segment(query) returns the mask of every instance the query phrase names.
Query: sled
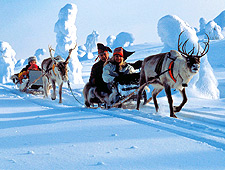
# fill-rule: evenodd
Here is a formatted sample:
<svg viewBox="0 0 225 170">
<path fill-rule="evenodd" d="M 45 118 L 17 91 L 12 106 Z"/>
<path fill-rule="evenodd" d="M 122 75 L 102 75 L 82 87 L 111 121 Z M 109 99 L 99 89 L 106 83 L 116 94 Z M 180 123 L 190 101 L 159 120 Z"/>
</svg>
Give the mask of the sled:
<svg viewBox="0 0 225 170">
<path fill-rule="evenodd" d="M 42 78 L 42 72 L 40 71 L 33 70 L 29 70 L 29 73 L 27 78 L 22 80 L 22 81 L 21 85 L 18 79 L 18 74 L 13 75 L 11 78 L 15 84 L 16 84 L 20 91 L 25 92 L 31 94 L 37 95 L 39 94 L 43 94 L 43 84 L 41 76 Z"/>
<path fill-rule="evenodd" d="M 42 94 L 44 93 L 43 88 L 42 75 L 42 71 L 30 70 L 29 73 L 29 79 L 28 83 L 26 87 L 26 90 L 23 90 L 27 93 L 29 93 L 37 95 L 38 94 Z"/>
<path fill-rule="evenodd" d="M 111 108 L 116 107 L 122 107 L 122 104 L 124 104 L 128 102 L 135 101 L 137 100 L 137 95 L 142 86 L 140 87 L 138 82 L 134 83 L 135 82 L 128 84 L 118 83 L 117 86 L 118 93 L 119 95 L 119 99 L 116 103 L 112 104 Z M 142 94 L 141 100 L 142 99 L 143 99 L 145 104 L 147 101 L 147 95 L 145 89 Z"/>
</svg>

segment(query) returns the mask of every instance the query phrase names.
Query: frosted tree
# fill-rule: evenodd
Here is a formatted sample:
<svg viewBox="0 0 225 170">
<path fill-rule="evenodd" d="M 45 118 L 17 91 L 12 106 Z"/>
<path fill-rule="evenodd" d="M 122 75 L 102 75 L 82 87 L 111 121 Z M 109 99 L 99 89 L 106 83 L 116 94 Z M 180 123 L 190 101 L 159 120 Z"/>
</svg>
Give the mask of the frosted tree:
<svg viewBox="0 0 225 170">
<path fill-rule="evenodd" d="M 225 28 L 225 10 L 221 12 L 214 20 L 221 28 L 223 31 Z"/>
<path fill-rule="evenodd" d="M 160 19 L 158 23 L 158 33 L 161 39 L 161 40 L 164 44 L 164 48 L 162 52 L 167 52 L 173 49 L 173 50 L 177 50 L 178 48 L 178 39 L 180 32 L 184 31 L 181 38 L 181 42 L 188 40 L 186 44 L 186 51 L 191 51 L 189 50 L 193 49 L 193 44 L 196 50 L 197 48 L 198 50 L 198 37 L 197 37 L 195 29 L 190 26 L 185 22 L 178 17 L 173 15 L 167 15 Z M 194 96 L 215 99 L 219 98 L 219 91 L 217 87 L 218 83 L 213 72 L 213 70 L 207 59 L 207 55 L 206 55 L 201 58 L 201 66 L 198 75 L 195 75 L 191 81 L 188 88 L 187 89 L 188 92 L 193 94 Z M 204 51 L 203 50 L 200 46 L 200 51 Z"/>
<path fill-rule="evenodd" d="M 37 61 L 40 62 L 42 57 L 42 56 L 46 54 L 46 50 L 44 49 L 40 49 L 42 48 L 38 49 L 34 52 L 36 53 L 33 55 L 37 57 Z"/>
<path fill-rule="evenodd" d="M 205 27 L 205 32 L 209 37 L 211 40 L 219 40 L 224 38 L 221 31 L 221 27 L 214 22 L 215 21 L 211 21 L 207 23 Z"/>
<path fill-rule="evenodd" d="M 65 59 L 68 56 L 69 50 L 75 47 L 77 38 L 76 36 L 76 32 L 77 30 L 75 24 L 76 17 L 77 11 L 77 6 L 74 4 L 68 4 L 61 8 L 61 9 L 58 15 L 58 20 L 55 25 L 55 29 L 54 30 L 56 34 L 56 40 L 57 44 L 55 52 L 55 56 L 59 55 Z M 69 70 L 70 68 L 69 77 L 70 81 L 74 84 L 82 84 L 84 83 L 82 77 L 82 66 L 78 58 L 77 53 L 77 46 L 76 49 L 72 51 L 71 56 L 69 63 Z"/>
<path fill-rule="evenodd" d="M 15 69 L 17 70 L 22 68 L 24 66 L 25 60 L 23 59 L 19 59 L 15 65 Z"/>
<path fill-rule="evenodd" d="M 207 22 L 202 16 L 202 19 L 201 17 L 199 21 L 200 27 L 200 32 L 199 30 L 198 35 L 202 35 L 205 34 L 205 27 L 207 23 Z"/>
<path fill-rule="evenodd" d="M 108 36 L 106 40 L 107 44 L 107 46 L 111 48 L 112 47 L 114 42 L 116 38 L 115 36 L 111 35 L 109 36 Z"/>
<path fill-rule="evenodd" d="M 97 49 L 96 46 L 97 48 L 97 44 L 99 37 L 99 35 L 97 31 L 93 31 L 92 33 L 87 36 L 86 43 L 83 45 L 86 47 L 86 51 L 87 53 L 91 53 L 92 51 Z"/>
<path fill-rule="evenodd" d="M 122 32 L 117 35 L 115 40 L 114 40 L 112 48 L 121 47 L 127 47 L 133 44 L 134 40 L 134 38 L 132 34 L 130 34 L 132 33 Z"/>
<path fill-rule="evenodd" d="M 16 62 L 15 56 L 16 54 L 15 52 L 9 44 L 9 43 L 1 41 L 0 42 L 0 83 L 6 83 L 10 81 L 10 76 L 14 74 L 14 70 Z"/>
</svg>

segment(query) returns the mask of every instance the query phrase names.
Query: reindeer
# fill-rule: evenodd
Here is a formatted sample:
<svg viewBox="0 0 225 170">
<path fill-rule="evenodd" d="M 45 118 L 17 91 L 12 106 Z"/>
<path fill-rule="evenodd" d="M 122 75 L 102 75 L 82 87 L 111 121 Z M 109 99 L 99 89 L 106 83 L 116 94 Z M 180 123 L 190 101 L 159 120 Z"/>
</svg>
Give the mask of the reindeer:
<svg viewBox="0 0 225 170">
<path fill-rule="evenodd" d="M 76 47 L 76 46 L 72 49 L 69 50 L 69 54 L 65 61 L 64 60 L 61 56 L 53 57 L 51 51 L 53 51 L 55 50 L 50 47 L 52 46 L 49 46 L 49 52 L 51 57 L 44 60 L 43 61 L 41 65 L 42 69 L 43 78 L 44 98 L 49 96 L 48 95 L 49 91 L 49 87 L 50 83 L 52 84 L 53 92 L 51 95 L 51 99 L 54 100 L 56 99 L 56 84 L 54 83 L 57 83 L 59 87 L 59 103 L 62 103 L 62 90 L 63 82 L 67 82 L 68 80 L 68 69 L 67 69 L 70 57 L 72 52 Z"/>
<path fill-rule="evenodd" d="M 96 89 L 97 89 L 96 85 L 94 88 L 89 82 L 87 83 L 86 83 L 83 90 L 83 94 L 85 102 L 85 106 L 89 108 L 91 106 L 93 107 L 95 102 L 96 103 L 98 104 L 98 107 L 100 107 L 100 105 L 104 103 L 106 105 L 108 105 L 109 101 L 109 95 L 107 93 L 103 92 L 101 92 L 101 97 L 98 93 Z"/>
<path fill-rule="evenodd" d="M 164 88 L 167 96 L 170 110 L 170 117 L 177 118 L 174 112 L 179 112 L 185 104 L 187 102 L 187 98 L 186 94 L 185 89 L 192 78 L 196 74 L 197 74 L 200 68 L 200 58 L 208 52 L 209 48 L 209 38 L 207 34 L 208 40 L 207 42 L 204 42 L 205 46 L 204 51 L 199 53 L 200 49 L 200 45 L 198 43 L 198 50 L 197 55 L 194 55 L 195 51 L 194 45 L 192 50 L 188 52 L 186 50 L 186 46 L 188 39 L 184 42 L 180 42 L 180 37 L 184 31 L 179 34 L 178 43 L 178 51 L 172 50 L 166 53 L 162 53 L 150 56 L 144 59 L 142 66 L 140 78 L 140 87 L 144 84 L 151 84 L 154 88 L 152 92 L 152 96 L 149 101 L 153 99 L 156 111 L 157 113 L 159 108 L 156 97 Z M 182 103 L 178 106 L 173 106 L 173 101 L 171 93 L 171 88 L 178 90 L 181 94 L 183 98 Z M 141 95 L 144 88 L 143 86 L 138 93 L 137 100 L 137 110 L 139 110 L 140 100 Z M 159 74 L 163 72 L 165 74 Z M 159 78 L 153 78 L 157 76 Z"/>
</svg>

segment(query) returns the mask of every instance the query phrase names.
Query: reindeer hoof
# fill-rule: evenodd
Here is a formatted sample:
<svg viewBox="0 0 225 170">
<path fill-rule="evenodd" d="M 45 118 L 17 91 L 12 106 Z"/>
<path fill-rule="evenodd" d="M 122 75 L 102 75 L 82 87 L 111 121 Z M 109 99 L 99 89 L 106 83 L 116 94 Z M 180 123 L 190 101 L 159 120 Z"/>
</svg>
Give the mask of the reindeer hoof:
<svg viewBox="0 0 225 170">
<path fill-rule="evenodd" d="M 50 99 L 55 100 L 57 98 L 52 98 Z"/>
<path fill-rule="evenodd" d="M 169 116 L 175 118 L 176 118 L 178 117 L 174 114 L 172 115 Z"/>
</svg>

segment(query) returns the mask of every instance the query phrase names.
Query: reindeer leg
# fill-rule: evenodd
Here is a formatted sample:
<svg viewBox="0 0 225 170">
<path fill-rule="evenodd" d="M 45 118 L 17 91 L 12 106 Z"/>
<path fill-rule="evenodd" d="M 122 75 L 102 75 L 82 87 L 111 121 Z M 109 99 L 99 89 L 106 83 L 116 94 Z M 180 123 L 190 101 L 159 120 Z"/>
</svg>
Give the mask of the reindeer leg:
<svg viewBox="0 0 225 170">
<path fill-rule="evenodd" d="M 42 81 L 43 79 L 43 84 L 44 94 L 44 98 L 47 98 L 48 96 L 48 91 L 49 93 L 48 88 L 48 80 L 46 76 L 43 76 Z"/>
<path fill-rule="evenodd" d="M 182 103 L 178 106 L 174 106 L 174 112 L 179 112 L 185 104 L 187 102 L 187 98 L 185 90 L 185 88 L 182 89 L 184 90 L 180 90 L 181 96 L 182 94 L 183 99 Z"/>
<path fill-rule="evenodd" d="M 145 90 L 144 90 L 142 94 L 144 101 L 143 105 L 147 104 L 147 94 Z"/>
<path fill-rule="evenodd" d="M 152 93 L 152 98 L 155 106 L 156 112 L 158 112 L 159 106 L 158 105 L 157 98 L 156 98 L 158 94 L 163 90 L 161 89 L 154 89 Z M 150 97 L 150 99 L 151 99 L 151 98 Z"/>
<path fill-rule="evenodd" d="M 51 99 L 54 100 L 56 99 L 56 88 L 55 81 L 53 80 L 51 80 L 53 91 L 53 93 L 51 95 Z"/>
<path fill-rule="evenodd" d="M 144 89 L 144 87 L 140 88 L 142 89 L 139 89 L 137 97 L 137 105 L 136 109 L 139 110 L 141 95 L 142 97 L 142 93 Z M 140 77 L 140 81 L 139 85 L 142 86 L 145 82 L 145 77 L 143 76 Z"/>
<path fill-rule="evenodd" d="M 59 86 L 59 103 L 62 103 L 62 88 L 63 84 L 62 82 Z"/>
<path fill-rule="evenodd" d="M 172 117 L 177 118 L 175 114 L 174 115 L 173 105 L 173 101 L 171 92 L 171 88 L 167 85 L 165 86 L 165 90 L 168 100 L 170 111 L 170 117 Z"/>
</svg>

